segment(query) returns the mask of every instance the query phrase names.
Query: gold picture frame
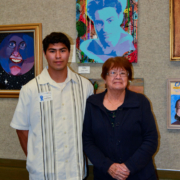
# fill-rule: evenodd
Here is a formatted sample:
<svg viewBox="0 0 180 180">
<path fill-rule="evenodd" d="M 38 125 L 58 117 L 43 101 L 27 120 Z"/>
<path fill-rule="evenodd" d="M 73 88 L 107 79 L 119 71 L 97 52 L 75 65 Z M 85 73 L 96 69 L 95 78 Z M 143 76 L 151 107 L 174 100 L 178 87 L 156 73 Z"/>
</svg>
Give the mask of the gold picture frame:
<svg viewBox="0 0 180 180">
<path fill-rule="evenodd" d="M 180 78 L 171 78 L 167 80 L 167 129 L 180 129 L 180 107 Z"/>
<path fill-rule="evenodd" d="M 180 4 L 179 0 L 169 0 L 170 22 L 170 61 L 180 61 L 180 30 Z"/>
<path fill-rule="evenodd" d="M 0 97 L 9 98 L 15 98 L 19 96 L 20 88 L 36 76 L 41 72 L 43 67 L 42 52 L 42 23 L 33 23 L 31 24 L 26 24 L 4 25 L 0 25 Z"/>
</svg>

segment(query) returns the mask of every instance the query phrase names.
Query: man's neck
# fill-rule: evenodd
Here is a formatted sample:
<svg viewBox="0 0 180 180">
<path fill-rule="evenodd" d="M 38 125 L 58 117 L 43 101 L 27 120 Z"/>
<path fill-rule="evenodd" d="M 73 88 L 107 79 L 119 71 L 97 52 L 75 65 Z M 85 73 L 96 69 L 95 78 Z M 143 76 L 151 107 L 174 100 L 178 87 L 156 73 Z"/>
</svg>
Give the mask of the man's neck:
<svg viewBox="0 0 180 180">
<path fill-rule="evenodd" d="M 48 68 L 48 72 L 51 78 L 57 83 L 61 83 L 65 81 L 67 77 L 67 67 L 64 68 L 64 69 L 57 71 L 53 70 Z"/>
</svg>

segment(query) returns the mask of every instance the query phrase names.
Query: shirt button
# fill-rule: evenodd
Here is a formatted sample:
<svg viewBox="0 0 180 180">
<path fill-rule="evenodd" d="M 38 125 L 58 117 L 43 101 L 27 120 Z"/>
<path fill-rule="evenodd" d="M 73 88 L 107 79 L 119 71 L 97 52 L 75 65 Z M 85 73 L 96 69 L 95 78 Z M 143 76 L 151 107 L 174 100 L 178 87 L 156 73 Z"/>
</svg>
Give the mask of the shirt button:
<svg viewBox="0 0 180 180">
<path fill-rule="evenodd" d="M 66 163 L 68 163 L 68 160 L 66 160 Z"/>
<path fill-rule="evenodd" d="M 61 105 L 64 106 L 64 103 Z"/>
<path fill-rule="evenodd" d="M 66 134 L 66 132 L 63 133 Z"/>
<path fill-rule="evenodd" d="M 65 118 L 62 119 L 65 120 Z"/>
<path fill-rule="evenodd" d="M 67 146 L 64 147 L 67 148 Z"/>
</svg>

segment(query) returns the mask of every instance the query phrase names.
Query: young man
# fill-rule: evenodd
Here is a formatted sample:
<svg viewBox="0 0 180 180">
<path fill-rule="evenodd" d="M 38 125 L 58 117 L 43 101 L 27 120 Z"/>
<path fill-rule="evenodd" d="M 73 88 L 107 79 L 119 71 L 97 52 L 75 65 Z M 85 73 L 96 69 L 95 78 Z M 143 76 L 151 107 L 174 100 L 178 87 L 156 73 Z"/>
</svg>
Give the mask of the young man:
<svg viewBox="0 0 180 180">
<path fill-rule="evenodd" d="M 70 70 L 67 66 L 70 53 L 70 43 L 68 38 L 63 34 L 54 32 L 47 36 L 43 41 L 43 50 L 49 66 L 43 70 L 41 74 L 22 87 L 20 94 L 19 101 L 17 106 L 10 126 L 16 129 L 22 147 L 27 157 L 27 169 L 29 173 L 30 180 L 82 180 L 85 176 L 85 170 L 82 146 L 82 127 L 84 115 L 86 100 L 93 92 L 93 87 L 89 81 Z"/>
</svg>

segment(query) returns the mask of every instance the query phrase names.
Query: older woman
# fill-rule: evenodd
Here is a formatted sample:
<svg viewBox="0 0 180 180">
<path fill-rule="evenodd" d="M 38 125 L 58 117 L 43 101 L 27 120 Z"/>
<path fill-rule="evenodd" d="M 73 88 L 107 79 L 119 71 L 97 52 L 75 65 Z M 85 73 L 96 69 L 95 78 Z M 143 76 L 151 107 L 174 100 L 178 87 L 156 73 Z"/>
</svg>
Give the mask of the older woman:
<svg viewBox="0 0 180 180">
<path fill-rule="evenodd" d="M 120 180 L 156 180 L 156 176 L 153 164 L 152 157 L 157 148 L 158 140 L 157 142 L 158 137 L 155 123 L 153 115 L 151 111 L 150 104 L 146 97 L 144 95 L 133 92 L 127 89 L 128 81 L 132 79 L 132 66 L 126 58 L 122 57 L 116 57 L 110 58 L 103 64 L 101 75 L 107 86 L 107 90 L 102 93 L 90 96 L 87 101 L 84 123 L 83 136 L 83 141 L 84 151 L 94 166 L 94 180 L 111 180 L 115 179 Z"/>
</svg>

